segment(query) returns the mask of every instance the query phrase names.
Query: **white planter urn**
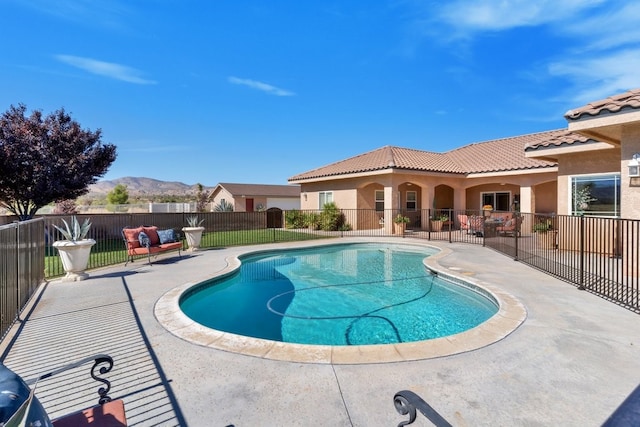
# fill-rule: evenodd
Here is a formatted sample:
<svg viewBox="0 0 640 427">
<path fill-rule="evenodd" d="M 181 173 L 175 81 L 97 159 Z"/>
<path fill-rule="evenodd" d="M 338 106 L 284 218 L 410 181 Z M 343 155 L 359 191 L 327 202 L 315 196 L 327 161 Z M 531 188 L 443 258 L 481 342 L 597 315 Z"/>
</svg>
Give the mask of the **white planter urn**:
<svg viewBox="0 0 640 427">
<path fill-rule="evenodd" d="M 85 240 L 73 241 L 62 240 L 53 242 L 53 246 L 58 250 L 66 275 L 61 280 L 66 282 L 71 281 L 78 281 L 83 280 L 89 277 L 86 271 L 92 246 L 97 242 L 92 239 L 83 239 Z"/>
<path fill-rule="evenodd" d="M 192 252 L 199 250 L 202 234 L 206 227 L 185 227 L 181 229 L 185 234 L 188 246 L 188 250 Z"/>
</svg>

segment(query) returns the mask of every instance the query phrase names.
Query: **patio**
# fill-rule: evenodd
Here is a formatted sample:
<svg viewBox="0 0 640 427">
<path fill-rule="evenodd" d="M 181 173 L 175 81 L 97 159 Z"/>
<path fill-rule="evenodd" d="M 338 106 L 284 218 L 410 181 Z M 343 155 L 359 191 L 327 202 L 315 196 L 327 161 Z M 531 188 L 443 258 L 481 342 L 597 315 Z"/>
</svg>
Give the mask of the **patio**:
<svg viewBox="0 0 640 427">
<path fill-rule="evenodd" d="M 191 344 L 166 331 L 154 317 L 154 303 L 168 291 L 186 283 L 197 283 L 226 268 L 227 258 L 247 249 L 240 247 L 203 251 L 179 258 L 168 253 L 150 267 L 141 261 L 93 271 L 89 281 L 68 283 L 54 281 L 46 284 L 18 327 L 18 334 L 1 342 L 0 350 L 5 364 L 27 379 L 60 365 L 96 353 L 106 353 L 114 357 L 111 397 L 124 399 L 130 425 L 246 426 L 250 425 L 389 426 L 406 419 L 394 410 L 393 395 L 404 388 L 416 392 L 452 425 L 552 425 L 575 426 L 601 425 L 640 383 L 640 317 L 632 312 L 479 245 L 438 242 L 407 238 L 402 241 L 453 249 L 451 254 L 436 260 L 444 271 L 506 290 L 520 300 L 527 310 L 527 319 L 518 329 L 497 343 L 466 353 L 420 361 L 351 365 L 312 364 L 276 361 L 222 351 Z M 69 390 L 66 380 L 53 378 L 38 385 L 38 396 L 53 418 L 98 401 L 93 383 L 80 390 Z M 257 245 L 258 250 L 306 245 L 311 243 Z M 349 237 L 349 241 L 391 241 L 397 243 L 397 239 Z M 427 421 L 419 415 L 415 425 L 428 425 Z"/>
</svg>

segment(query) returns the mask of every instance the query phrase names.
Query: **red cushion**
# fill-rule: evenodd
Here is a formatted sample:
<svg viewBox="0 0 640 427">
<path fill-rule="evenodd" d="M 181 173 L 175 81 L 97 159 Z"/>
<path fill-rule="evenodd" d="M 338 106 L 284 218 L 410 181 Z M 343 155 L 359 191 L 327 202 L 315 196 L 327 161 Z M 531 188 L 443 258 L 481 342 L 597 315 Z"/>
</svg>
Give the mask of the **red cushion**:
<svg viewBox="0 0 640 427">
<path fill-rule="evenodd" d="M 115 400 L 104 404 L 96 406 L 64 416 L 53 421 L 54 427 L 80 427 L 84 426 L 93 427 L 127 427 L 127 422 L 125 412 L 124 404 L 122 400 Z"/>
<path fill-rule="evenodd" d="M 169 243 L 160 244 L 159 247 L 160 248 L 164 250 L 177 249 L 178 249 L 182 247 L 182 243 L 180 242 L 167 242 Z"/>
<path fill-rule="evenodd" d="M 150 227 L 143 227 L 143 231 L 149 236 L 150 243 L 152 246 L 157 245 L 161 242 L 160 241 L 159 236 L 157 232 L 158 228 L 156 226 L 152 226 Z"/>
<path fill-rule="evenodd" d="M 125 228 L 123 231 L 126 241 L 127 241 L 128 249 L 140 248 L 141 246 L 138 238 L 140 233 L 144 229 L 141 227 L 136 228 Z"/>
</svg>

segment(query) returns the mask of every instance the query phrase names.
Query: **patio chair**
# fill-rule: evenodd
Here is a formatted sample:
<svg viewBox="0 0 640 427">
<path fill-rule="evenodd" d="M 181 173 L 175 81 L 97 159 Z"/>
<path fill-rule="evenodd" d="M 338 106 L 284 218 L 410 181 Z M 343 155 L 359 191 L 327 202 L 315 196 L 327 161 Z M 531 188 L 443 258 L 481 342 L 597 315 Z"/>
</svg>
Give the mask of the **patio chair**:
<svg viewBox="0 0 640 427">
<path fill-rule="evenodd" d="M 522 217 L 518 216 L 514 217 L 510 215 L 508 218 L 505 218 L 503 225 L 497 226 L 496 229 L 497 232 L 502 235 L 509 235 L 513 236 L 517 233 L 519 236 L 520 230 L 520 226 L 522 221 Z"/>
<path fill-rule="evenodd" d="M 469 216 L 465 214 L 457 214 L 458 223 L 460 224 L 460 231 L 466 231 L 468 234 L 470 231 Z"/>
<path fill-rule="evenodd" d="M 469 233 L 472 234 L 478 235 L 482 235 L 484 228 L 484 216 L 473 215 L 469 217 Z"/>
<path fill-rule="evenodd" d="M 99 354 L 62 367 L 26 382 L 3 364 L 0 364 L 0 426 L 15 422 L 15 425 L 32 425 L 60 427 L 123 427 L 127 425 L 123 400 L 112 400 L 108 395 L 110 388 L 110 382 L 99 376 L 110 372 L 113 366 L 113 360 L 109 355 Z M 89 362 L 94 362 L 90 372 L 91 377 L 105 386 L 98 388 L 98 405 L 51 420 L 35 395 L 37 383 L 60 373 L 76 368 Z M 60 390 L 61 397 L 67 395 L 64 390 Z M 72 384 L 66 381 L 65 385 Z"/>
</svg>

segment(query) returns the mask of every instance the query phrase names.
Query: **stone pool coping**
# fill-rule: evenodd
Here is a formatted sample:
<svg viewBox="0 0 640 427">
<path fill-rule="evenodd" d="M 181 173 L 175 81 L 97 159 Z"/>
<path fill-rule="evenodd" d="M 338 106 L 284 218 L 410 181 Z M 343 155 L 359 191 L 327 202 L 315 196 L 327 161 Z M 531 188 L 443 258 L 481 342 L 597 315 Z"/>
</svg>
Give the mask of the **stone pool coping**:
<svg viewBox="0 0 640 427">
<path fill-rule="evenodd" d="M 487 292 L 498 302 L 499 308 L 498 312 L 488 320 L 474 328 L 461 333 L 445 337 L 422 341 L 394 344 L 349 346 L 312 345 L 287 343 L 243 336 L 208 328 L 194 321 L 184 314 L 179 306 L 181 296 L 199 283 L 186 283 L 171 290 L 160 297 L 154 308 L 155 317 L 164 328 L 179 338 L 200 346 L 272 360 L 302 363 L 350 365 L 355 364 L 389 363 L 437 358 L 471 351 L 488 346 L 505 338 L 519 327 L 526 319 L 527 313 L 523 304 L 512 295 L 486 282 L 479 282 L 465 275 L 469 273 L 443 268 L 437 261 L 450 254 L 452 250 L 418 243 L 404 243 L 400 245 L 426 246 L 440 251 L 426 258 L 424 262 L 426 267 L 448 280 Z M 226 259 L 227 266 L 211 278 L 216 278 L 230 274 L 240 267 L 240 256 L 264 252 L 256 249 L 248 249 Z M 314 246 L 336 245 L 336 243 L 316 243 Z M 287 248 L 310 247 L 307 245 L 292 245 Z"/>
</svg>

